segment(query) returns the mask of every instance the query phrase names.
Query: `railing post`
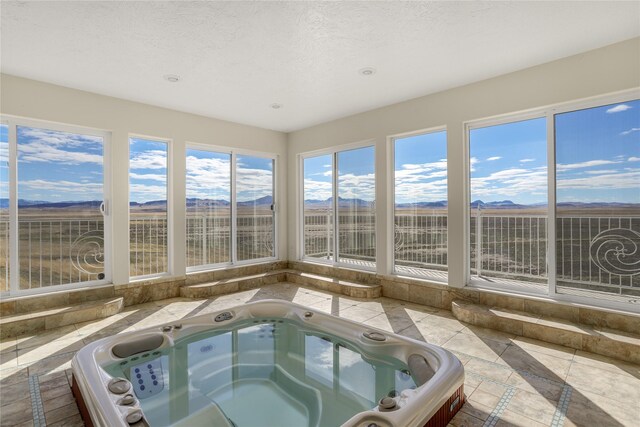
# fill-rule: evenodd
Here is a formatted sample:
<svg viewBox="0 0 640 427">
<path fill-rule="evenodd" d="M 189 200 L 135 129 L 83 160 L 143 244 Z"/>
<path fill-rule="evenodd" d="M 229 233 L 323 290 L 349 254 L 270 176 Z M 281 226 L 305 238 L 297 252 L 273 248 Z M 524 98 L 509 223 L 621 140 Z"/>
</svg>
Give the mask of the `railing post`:
<svg viewBox="0 0 640 427">
<path fill-rule="evenodd" d="M 202 241 L 202 265 L 206 265 L 208 264 L 207 255 L 207 217 L 205 214 L 202 218 L 202 236 L 203 234 Z"/>
<path fill-rule="evenodd" d="M 331 213 L 327 213 L 326 222 L 326 232 L 327 252 L 327 259 L 331 259 L 331 227 L 330 225 Z"/>
<path fill-rule="evenodd" d="M 482 233 L 483 229 L 482 222 L 482 215 L 480 206 L 479 204 L 477 209 L 476 228 L 476 264 L 477 276 L 481 276 L 482 272 Z"/>
</svg>

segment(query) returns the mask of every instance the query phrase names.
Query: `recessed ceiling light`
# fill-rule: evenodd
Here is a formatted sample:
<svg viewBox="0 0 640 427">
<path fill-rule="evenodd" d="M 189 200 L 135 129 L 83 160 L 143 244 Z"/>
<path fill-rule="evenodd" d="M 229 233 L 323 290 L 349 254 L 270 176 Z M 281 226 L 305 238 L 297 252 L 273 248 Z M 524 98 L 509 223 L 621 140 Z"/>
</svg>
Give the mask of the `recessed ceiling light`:
<svg viewBox="0 0 640 427">
<path fill-rule="evenodd" d="M 274 109 L 280 109 L 284 106 L 282 104 L 274 103 L 272 105 L 271 103 L 271 108 Z"/>
<path fill-rule="evenodd" d="M 370 76 L 376 73 L 376 69 L 371 67 L 366 67 L 359 70 L 359 74 L 363 75 L 364 76 Z"/>
<path fill-rule="evenodd" d="M 171 83 L 176 83 L 180 81 L 181 80 L 180 76 L 172 74 L 168 74 L 163 76 L 165 80 L 166 80 Z"/>
</svg>

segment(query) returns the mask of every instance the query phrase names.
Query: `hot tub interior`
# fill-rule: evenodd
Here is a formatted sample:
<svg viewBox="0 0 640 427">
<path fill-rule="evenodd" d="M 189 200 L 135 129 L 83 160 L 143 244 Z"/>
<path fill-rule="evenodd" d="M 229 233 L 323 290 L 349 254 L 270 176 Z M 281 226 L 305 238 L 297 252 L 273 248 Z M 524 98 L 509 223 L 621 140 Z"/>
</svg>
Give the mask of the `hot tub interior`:
<svg viewBox="0 0 640 427">
<path fill-rule="evenodd" d="M 339 426 L 356 414 L 376 407 L 380 399 L 386 396 L 395 396 L 403 390 L 415 388 L 416 384 L 406 363 L 391 357 L 373 354 L 357 344 L 326 333 L 314 330 L 296 320 L 280 318 L 238 320 L 224 330 L 216 329 L 186 335 L 167 348 L 137 353 L 103 367 L 113 377 L 126 377 L 133 385 L 132 392 L 138 400 L 147 420 L 151 426 L 198 425 L 199 420 L 218 420 L 216 425 L 241 427 L 258 426 Z"/>
</svg>

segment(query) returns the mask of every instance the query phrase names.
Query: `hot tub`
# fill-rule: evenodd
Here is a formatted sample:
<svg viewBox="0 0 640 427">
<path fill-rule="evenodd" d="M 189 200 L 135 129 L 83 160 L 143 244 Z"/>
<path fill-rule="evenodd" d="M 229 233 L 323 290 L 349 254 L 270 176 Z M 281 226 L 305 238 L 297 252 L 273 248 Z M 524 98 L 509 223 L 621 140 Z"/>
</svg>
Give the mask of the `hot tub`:
<svg viewBox="0 0 640 427">
<path fill-rule="evenodd" d="M 120 334 L 91 343 L 78 351 L 72 362 L 73 390 L 87 426 L 129 426 L 312 427 L 356 426 L 361 427 L 413 427 L 446 425 L 463 404 L 464 367 L 455 356 L 442 348 L 369 327 L 295 304 L 278 300 L 267 300 L 144 330 Z"/>
</svg>

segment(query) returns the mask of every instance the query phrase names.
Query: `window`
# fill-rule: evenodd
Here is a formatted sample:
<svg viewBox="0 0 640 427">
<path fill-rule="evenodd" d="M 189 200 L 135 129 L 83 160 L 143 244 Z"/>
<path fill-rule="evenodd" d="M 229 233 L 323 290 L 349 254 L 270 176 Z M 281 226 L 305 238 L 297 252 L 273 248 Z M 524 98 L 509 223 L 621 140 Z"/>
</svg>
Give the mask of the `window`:
<svg viewBox="0 0 640 427">
<path fill-rule="evenodd" d="M 186 149 L 186 209 L 187 267 L 202 266 L 231 262 L 231 154 L 221 153 L 198 149 Z"/>
<path fill-rule="evenodd" d="M 447 181 L 447 135 L 445 130 L 393 139 L 394 155 L 394 268 L 396 272 L 410 275 L 429 276 L 446 280 L 447 260 L 447 210 L 448 206 Z"/>
<path fill-rule="evenodd" d="M 187 169 L 186 183 L 187 187 L 187 267 L 191 270 L 201 269 L 206 266 L 247 262 L 275 257 L 275 205 L 274 198 L 275 176 L 275 159 L 271 157 L 260 157 L 237 154 L 233 152 L 224 153 L 211 151 L 201 146 L 187 149 L 186 165 Z"/>
<path fill-rule="evenodd" d="M 358 267 L 375 268 L 376 257 L 375 234 L 375 148 L 370 146 L 350 150 L 346 150 L 323 155 L 303 158 L 302 163 L 304 180 L 303 185 L 303 230 L 304 240 L 303 249 L 305 258 L 321 259 Z"/>
<path fill-rule="evenodd" d="M 558 294 L 585 296 L 625 302 L 637 301 L 640 296 L 640 99 L 616 104 L 560 113 L 554 116 L 556 175 L 556 228 L 555 232 L 556 290 Z"/>
<path fill-rule="evenodd" d="M 8 125 L 4 124 L 0 124 L 0 293 L 4 293 L 9 291 L 10 254 L 9 227 L 10 229 L 9 212 L 9 152 Z"/>
<path fill-rule="evenodd" d="M 538 292 L 546 292 L 547 274 L 546 262 L 547 242 L 547 144 L 546 117 L 480 127 L 472 127 L 469 133 L 470 173 L 470 265 L 472 274 L 488 283 L 503 283 Z"/>
<path fill-rule="evenodd" d="M 134 277 L 154 275 L 168 272 L 168 248 L 167 169 L 168 142 L 138 138 L 130 138 L 130 162 L 129 166 L 130 184 L 130 276 Z"/>
<path fill-rule="evenodd" d="M 44 291 L 56 287 L 106 283 L 109 279 L 107 248 L 109 234 L 105 206 L 107 189 L 104 171 L 106 134 L 67 126 L 43 125 L 37 122 L 8 119 L 0 128 L 0 292 L 15 294 Z"/>
<path fill-rule="evenodd" d="M 237 216 L 237 261 L 244 261 L 275 257 L 275 223 L 274 186 L 274 160 L 270 158 L 265 158 L 243 155 L 238 155 L 236 159 L 236 184 Z"/>
</svg>

